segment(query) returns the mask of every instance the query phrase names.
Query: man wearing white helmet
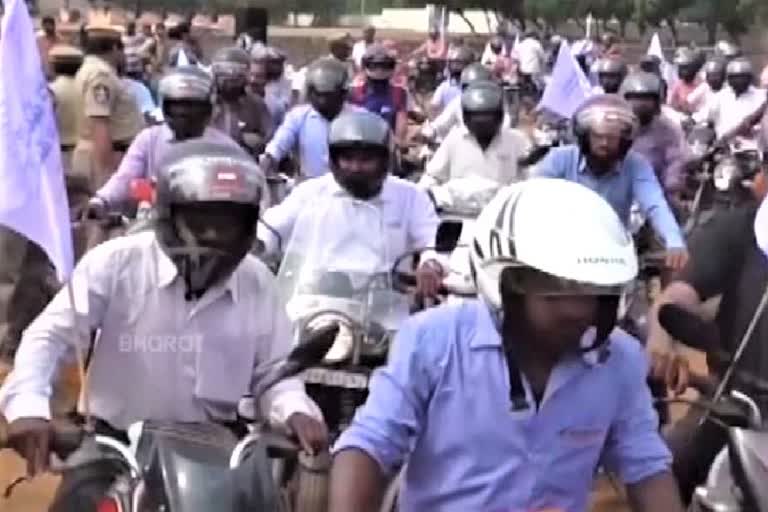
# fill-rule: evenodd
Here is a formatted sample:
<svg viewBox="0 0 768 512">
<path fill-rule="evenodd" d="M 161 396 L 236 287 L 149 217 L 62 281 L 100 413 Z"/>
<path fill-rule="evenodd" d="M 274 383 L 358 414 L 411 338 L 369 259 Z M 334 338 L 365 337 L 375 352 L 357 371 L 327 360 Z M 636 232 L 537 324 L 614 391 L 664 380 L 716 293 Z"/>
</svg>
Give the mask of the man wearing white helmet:
<svg viewBox="0 0 768 512">
<path fill-rule="evenodd" d="M 622 221 L 628 226 L 633 202 L 637 202 L 643 214 L 650 222 L 655 232 L 663 241 L 667 250 L 667 265 L 673 269 L 680 269 L 688 258 L 681 230 L 665 198 L 664 190 L 658 180 L 651 165 L 644 157 L 630 149 L 634 141 L 638 127 L 638 121 L 630 105 L 618 96 L 610 95 L 598 95 L 587 100 L 574 116 L 574 130 L 578 143 L 554 149 L 541 161 L 533 172 L 534 176 L 565 179 L 582 184 L 597 192 L 613 206 Z M 560 215 L 555 209 L 552 215 Z"/>
<path fill-rule="evenodd" d="M 621 290 L 636 277 L 638 265 L 631 237 L 609 203 L 587 188 L 562 180 L 530 180 L 504 188 L 479 216 L 472 245 L 471 266 L 480 299 L 435 308 L 406 322 L 398 333 L 386 367 L 374 375 L 368 400 L 334 447 L 330 508 L 336 512 L 376 510 L 386 479 L 404 465 L 399 503 L 401 511 L 508 510 L 553 510 L 573 512 L 586 510 L 594 473 L 601 462 L 625 482 L 633 511 L 683 511 L 670 470 L 671 455 L 657 432 L 658 421 L 646 383 L 647 363 L 640 342 L 614 327 Z"/>
</svg>

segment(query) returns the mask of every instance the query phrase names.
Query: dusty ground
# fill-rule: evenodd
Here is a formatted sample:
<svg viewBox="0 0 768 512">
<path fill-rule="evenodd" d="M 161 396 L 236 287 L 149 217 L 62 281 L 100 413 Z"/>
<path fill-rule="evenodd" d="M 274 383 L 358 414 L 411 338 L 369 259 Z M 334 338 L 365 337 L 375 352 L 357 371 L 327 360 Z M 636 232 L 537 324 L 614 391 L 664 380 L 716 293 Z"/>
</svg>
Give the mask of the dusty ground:
<svg viewBox="0 0 768 512">
<path fill-rule="evenodd" d="M 43 476 L 32 482 L 21 484 L 17 486 L 11 499 L 7 501 L 0 496 L 0 512 L 35 512 L 44 510 L 52 498 L 59 480 L 51 476 Z M 629 510 L 622 496 L 614 490 L 607 481 L 601 480 L 596 483 L 591 512 L 628 512 Z M 19 476 L 23 474 L 25 469 L 22 461 L 11 451 L 0 451 L 0 493 Z M 64 401 L 72 402 L 76 396 L 77 382 L 76 375 L 72 372 L 63 377 L 64 385 L 59 387 L 65 391 L 61 394 Z M 706 371 L 706 366 L 702 357 L 695 353 L 693 358 L 695 369 L 702 373 Z M 684 413 L 684 409 L 678 408 L 673 411 L 673 416 L 678 418 Z M 0 430 L 5 427 L 3 419 L 0 415 Z"/>
</svg>

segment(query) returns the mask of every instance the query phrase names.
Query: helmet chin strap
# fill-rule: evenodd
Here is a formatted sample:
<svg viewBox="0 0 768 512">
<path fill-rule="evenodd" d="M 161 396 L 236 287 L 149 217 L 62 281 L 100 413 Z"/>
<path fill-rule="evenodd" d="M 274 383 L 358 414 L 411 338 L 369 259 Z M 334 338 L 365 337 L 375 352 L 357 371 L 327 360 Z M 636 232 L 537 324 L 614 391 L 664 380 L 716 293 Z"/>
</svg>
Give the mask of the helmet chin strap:
<svg viewBox="0 0 768 512">
<path fill-rule="evenodd" d="M 209 279 L 216 265 L 216 258 L 207 257 L 217 252 L 210 248 L 200 246 L 196 238 L 183 218 L 177 218 L 175 224 L 179 237 L 186 247 L 174 251 L 182 258 L 176 258 L 179 270 L 184 279 L 186 287 L 185 299 L 189 301 L 199 299 L 205 292 L 210 284 Z"/>
</svg>

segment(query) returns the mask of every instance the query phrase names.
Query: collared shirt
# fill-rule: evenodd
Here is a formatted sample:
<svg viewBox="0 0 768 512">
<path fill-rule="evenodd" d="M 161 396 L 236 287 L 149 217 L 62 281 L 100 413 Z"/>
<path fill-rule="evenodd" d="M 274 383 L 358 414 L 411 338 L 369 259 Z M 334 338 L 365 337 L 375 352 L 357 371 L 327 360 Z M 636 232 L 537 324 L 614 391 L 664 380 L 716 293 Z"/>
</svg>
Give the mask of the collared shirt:
<svg viewBox="0 0 768 512">
<path fill-rule="evenodd" d="M 702 82 L 698 79 L 696 79 L 692 82 L 688 83 L 682 80 L 677 80 L 668 93 L 667 103 L 673 108 L 682 112 L 691 113 L 695 111 L 696 104 L 690 100 L 691 94 L 699 88 Z"/>
<path fill-rule="evenodd" d="M 275 161 L 281 160 L 294 150 L 298 150 L 302 176 L 315 177 L 325 174 L 328 170 L 328 134 L 330 122 L 310 105 L 298 105 L 287 113 L 283 122 L 278 128 L 265 150 Z M 351 111 L 363 111 L 359 107 L 348 104 L 343 107 L 342 112 Z"/>
<path fill-rule="evenodd" d="M 459 125 L 463 126 L 463 112 L 461 104 L 461 97 L 459 96 L 449 102 L 443 110 L 429 125 L 436 135 L 441 138 L 446 137 L 455 126 Z M 505 111 L 503 126 L 511 126 L 511 121 L 508 112 Z"/>
<path fill-rule="evenodd" d="M 645 158 L 634 151 L 630 151 L 614 170 L 602 176 L 597 176 L 588 169 L 586 159 L 577 145 L 570 145 L 551 150 L 545 158 L 541 161 L 533 172 L 533 176 L 565 179 L 582 184 L 598 193 L 612 205 L 625 226 L 629 226 L 632 203 L 636 201 L 645 217 L 649 219 L 656 233 L 664 239 L 667 248 L 681 248 L 686 246 L 679 226 L 665 198 L 664 192 L 651 166 Z"/>
<path fill-rule="evenodd" d="M 458 81 L 448 78 L 439 85 L 435 91 L 430 102 L 432 108 L 441 111 L 453 100 L 461 96 L 462 91 Z"/>
<path fill-rule="evenodd" d="M 163 157 L 175 142 L 173 133 L 166 123 L 145 128 L 134 140 L 125 154 L 117 170 L 96 194 L 108 203 L 117 204 L 127 199 L 131 181 L 135 179 L 155 178 L 160 163 Z M 232 146 L 234 152 L 243 152 L 239 145 L 226 134 L 215 128 L 207 127 L 200 138 L 195 140 L 209 141 Z"/>
<path fill-rule="evenodd" d="M 475 136 L 463 125 L 453 128 L 426 166 L 420 185 L 427 186 L 446 183 L 452 180 L 474 176 L 485 178 L 504 185 L 525 179 L 525 173 L 518 169 L 518 160 L 530 151 L 530 140 L 519 130 L 501 126 L 497 134 L 486 149 L 482 149 Z"/>
<path fill-rule="evenodd" d="M 521 73 L 529 75 L 538 76 L 543 72 L 546 61 L 546 55 L 540 42 L 534 38 L 525 38 L 519 44 L 514 47 L 519 59 L 519 68 Z"/>
<path fill-rule="evenodd" d="M 227 281 L 213 287 L 198 301 L 186 301 L 184 281 L 160 246 L 153 230 L 110 240 L 89 251 L 77 265 L 72 278 L 78 321 L 74 322 L 67 290 L 63 288 L 35 321 L 26 329 L 12 371 L 0 392 L 0 406 L 10 422 L 19 417 L 50 417 L 51 380 L 59 362 L 77 341 L 87 352 L 91 332 L 101 330 L 90 361 L 89 411 L 117 428 L 124 429 L 134 422 L 148 419 L 190 422 L 234 419 L 238 399 L 252 390 L 262 369 L 258 365 L 286 355 L 291 350 L 292 326 L 285 315 L 270 271 L 255 256 L 247 255 Z M 301 380 L 294 378 L 282 382 L 262 397 L 262 408 L 275 422 L 283 422 L 296 411 L 320 417 L 319 411 L 305 393 Z"/>
<path fill-rule="evenodd" d="M 210 125 L 220 130 L 242 145 L 247 146 L 245 136 L 249 134 L 255 134 L 260 136 L 264 142 L 271 138 L 275 129 L 269 110 L 263 97 L 253 94 L 247 93 L 232 102 L 227 102 L 220 99 L 215 100 Z M 260 153 L 262 148 L 258 148 Z"/>
<path fill-rule="evenodd" d="M 73 77 L 59 75 L 48 85 L 54 96 L 54 101 L 60 144 L 70 146 L 74 146 L 77 141 L 78 108 L 80 105 L 80 95 Z"/>
<path fill-rule="evenodd" d="M 365 40 L 359 40 L 353 45 L 351 57 L 357 68 L 362 68 L 362 60 L 365 54 L 368 44 Z"/>
<path fill-rule="evenodd" d="M 671 455 L 657 432 L 658 421 L 646 383 L 647 365 L 640 343 L 618 329 L 611 335 L 608 358 L 603 362 L 572 356 L 554 367 L 542 402 L 537 408 L 527 380 L 521 374 L 529 408 L 511 412 L 509 372 L 502 342 L 488 308 L 478 300 L 434 308 L 405 322 L 394 340 L 387 365 L 373 374 L 368 399 L 332 450 L 336 453 L 352 448 L 364 451 L 389 473 L 406 463 L 399 501 L 402 512 L 504 511 L 557 510 L 576 512 L 587 510 L 589 492 L 599 462 L 616 472 L 625 483 L 632 484 L 669 470 Z"/>
<path fill-rule="evenodd" d="M 273 125 L 276 127 L 281 124 L 290 105 L 292 100 L 292 90 L 291 81 L 284 76 L 279 79 L 267 82 L 265 86 L 265 92 L 264 99 L 272 118 Z"/>
<path fill-rule="evenodd" d="M 703 82 L 689 95 L 688 100 L 693 108 L 693 116 L 694 120 L 699 121 L 706 120 L 706 113 L 712 108 L 711 105 L 716 97 L 718 91 L 713 91 L 707 81 Z M 704 114 L 700 114 L 703 110 Z"/>
<path fill-rule="evenodd" d="M 125 77 L 121 80 L 133 95 L 137 103 L 139 110 L 144 114 L 152 114 L 157 108 L 157 107 L 150 91 L 144 83 L 130 78 Z"/>
<path fill-rule="evenodd" d="M 656 117 L 646 126 L 640 127 L 633 143 L 632 150 L 645 157 L 653 168 L 659 181 L 668 192 L 677 192 L 683 185 L 683 168 L 690 155 L 689 148 L 682 130 L 680 126 L 662 114 Z"/>
<path fill-rule="evenodd" d="M 388 243 L 388 255 L 392 258 L 388 265 L 393 265 L 396 259 L 407 252 L 423 248 L 434 247 L 439 220 L 432 203 L 427 194 L 412 183 L 389 175 L 385 182 L 381 194 L 370 201 L 380 205 L 389 236 Z M 283 249 L 278 243 L 287 244 L 300 213 L 306 208 L 310 208 L 313 203 L 326 201 L 329 196 L 336 195 L 349 196 L 339 185 L 330 173 L 319 178 L 305 181 L 298 186 L 279 204 L 264 212 L 263 221 L 280 235 L 280 242 L 268 229 L 259 229 L 259 236 L 265 243 L 268 251 L 273 253 Z"/>
<path fill-rule="evenodd" d="M 748 117 L 756 112 L 766 100 L 766 90 L 752 86 L 743 94 L 736 96 L 732 88 L 726 84 L 716 95 L 713 101 L 706 110 L 698 112 L 694 118 L 698 121 L 708 121 L 713 122 L 718 138 L 734 129 Z"/>
</svg>

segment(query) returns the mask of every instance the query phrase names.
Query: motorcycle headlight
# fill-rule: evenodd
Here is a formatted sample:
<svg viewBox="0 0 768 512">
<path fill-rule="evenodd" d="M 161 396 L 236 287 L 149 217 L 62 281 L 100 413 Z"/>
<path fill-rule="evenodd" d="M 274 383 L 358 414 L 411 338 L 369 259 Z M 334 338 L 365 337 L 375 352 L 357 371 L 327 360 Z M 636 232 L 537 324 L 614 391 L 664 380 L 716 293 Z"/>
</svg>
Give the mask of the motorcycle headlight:
<svg viewBox="0 0 768 512">
<path fill-rule="evenodd" d="M 339 331 L 331 348 L 322 361 L 329 364 L 337 363 L 345 360 L 351 356 L 354 346 L 354 329 L 350 320 L 343 315 L 329 312 L 318 315 L 308 321 L 305 327 L 306 330 L 315 330 L 329 325 L 335 323 L 339 324 Z"/>
<path fill-rule="evenodd" d="M 727 192 L 731 187 L 734 178 L 737 174 L 738 170 L 736 163 L 731 160 L 725 160 L 718 165 L 715 169 L 713 179 L 714 185 L 717 190 L 721 192 Z"/>
</svg>

